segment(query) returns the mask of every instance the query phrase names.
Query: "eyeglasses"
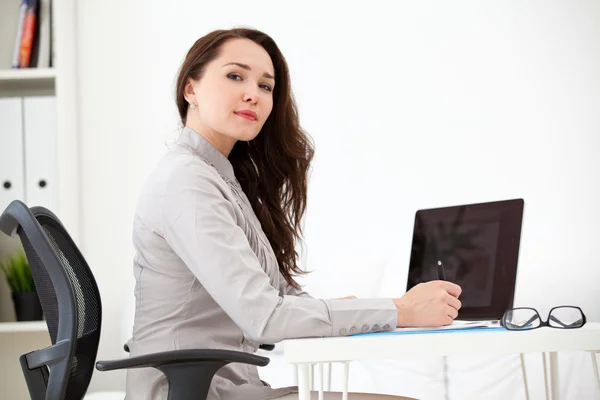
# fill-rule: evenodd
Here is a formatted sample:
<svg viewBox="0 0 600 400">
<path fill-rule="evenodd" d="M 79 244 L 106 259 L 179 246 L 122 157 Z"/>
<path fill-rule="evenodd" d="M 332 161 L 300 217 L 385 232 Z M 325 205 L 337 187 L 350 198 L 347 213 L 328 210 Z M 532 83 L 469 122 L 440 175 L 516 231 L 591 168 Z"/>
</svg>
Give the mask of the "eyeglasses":
<svg viewBox="0 0 600 400">
<path fill-rule="evenodd" d="M 563 329 L 571 329 L 580 328 L 586 324 L 586 318 L 581 308 L 574 306 L 561 306 L 550 309 L 547 320 L 543 321 L 535 308 L 515 308 L 507 310 L 502 317 L 501 324 L 506 330 L 530 330 L 546 326 L 549 327 Z"/>
</svg>

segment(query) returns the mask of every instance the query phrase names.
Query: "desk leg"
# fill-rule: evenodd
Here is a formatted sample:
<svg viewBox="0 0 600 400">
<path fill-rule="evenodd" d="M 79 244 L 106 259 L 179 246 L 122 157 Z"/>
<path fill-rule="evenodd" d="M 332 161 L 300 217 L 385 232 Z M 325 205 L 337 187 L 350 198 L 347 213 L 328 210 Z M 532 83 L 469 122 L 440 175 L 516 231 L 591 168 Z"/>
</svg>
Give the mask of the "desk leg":
<svg viewBox="0 0 600 400">
<path fill-rule="evenodd" d="M 298 386 L 298 379 L 299 373 L 298 364 L 292 364 L 294 365 L 293 384 L 297 386 Z"/>
<path fill-rule="evenodd" d="M 541 353 L 542 357 L 543 365 L 544 379 L 545 399 L 546 400 L 550 400 L 549 393 L 550 395 L 550 390 L 548 380 L 548 370 L 547 365 L 546 354 L 547 353 L 543 352 Z"/>
<path fill-rule="evenodd" d="M 444 395 L 444 399 L 447 400 L 449 399 L 449 388 L 448 369 L 447 356 L 443 356 L 442 358 L 443 370 L 443 375 Z"/>
<path fill-rule="evenodd" d="M 525 392 L 525 396 L 526 400 L 529 400 L 529 393 L 528 386 L 526 369 L 524 359 L 523 353 L 519 353 L 520 359 L 521 367 L 523 378 Z"/>
<path fill-rule="evenodd" d="M 298 364 L 298 388 L 299 392 L 298 399 L 301 400 L 310 400 L 311 395 L 310 392 L 309 380 L 310 368 L 309 364 L 304 363 L 302 364 Z"/>
<path fill-rule="evenodd" d="M 551 386 L 552 400 L 559 400 L 560 395 L 559 380 L 558 357 L 557 352 L 549 352 L 550 360 L 550 382 Z"/>
<path fill-rule="evenodd" d="M 595 352 L 590 352 L 590 353 L 592 360 L 592 365 L 595 379 L 597 384 L 598 393 L 600 396 L 600 377 L 598 369 L 598 365 Z"/>
<path fill-rule="evenodd" d="M 345 362 L 344 365 L 344 383 L 342 396 L 342 400 L 348 400 L 348 396 L 349 372 L 349 362 Z"/>
<path fill-rule="evenodd" d="M 320 381 L 319 396 L 318 400 L 324 400 L 324 380 L 323 367 L 324 369 L 323 363 L 319 363 L 321 364 L 318 364 L 319 378 Z"/>
</svg>

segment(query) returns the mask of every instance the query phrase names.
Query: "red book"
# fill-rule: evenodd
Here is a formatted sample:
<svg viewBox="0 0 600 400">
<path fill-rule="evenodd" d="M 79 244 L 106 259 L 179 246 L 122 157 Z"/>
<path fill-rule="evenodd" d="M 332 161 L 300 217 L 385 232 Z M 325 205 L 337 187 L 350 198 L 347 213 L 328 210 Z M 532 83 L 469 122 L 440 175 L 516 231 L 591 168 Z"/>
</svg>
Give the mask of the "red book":
<svg viewBox="0 0 600 400">
<path fill-rule="evenodd" d="M 36 17 L 37 1 L 35 0 L 29 2 L 24 21 L 22 35 L 20 51 L 19 64 L 19 68 L 27 68 L 30 66 L 31 56 L 36 27 Z"/>
</svg>

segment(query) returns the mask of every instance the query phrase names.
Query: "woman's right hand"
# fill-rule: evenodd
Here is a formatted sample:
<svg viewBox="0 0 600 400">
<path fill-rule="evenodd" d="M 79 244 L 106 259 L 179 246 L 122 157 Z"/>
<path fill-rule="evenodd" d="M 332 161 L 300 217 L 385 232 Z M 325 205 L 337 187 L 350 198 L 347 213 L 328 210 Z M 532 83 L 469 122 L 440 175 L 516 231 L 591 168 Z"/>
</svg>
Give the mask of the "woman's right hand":
<svg viewBox="0 0 600 400">
<path fill-rule="evenodd" d="M 459 286 L 451 282 L 438 280 L 419 284 L 413 287 L 400 298 L 393 299 L 398 311 L 398 327 L 437 327 L 451 324 L 456 317 L 461 306 L 461 302 L 458 298 L 462 290 Z"/>
</svg>

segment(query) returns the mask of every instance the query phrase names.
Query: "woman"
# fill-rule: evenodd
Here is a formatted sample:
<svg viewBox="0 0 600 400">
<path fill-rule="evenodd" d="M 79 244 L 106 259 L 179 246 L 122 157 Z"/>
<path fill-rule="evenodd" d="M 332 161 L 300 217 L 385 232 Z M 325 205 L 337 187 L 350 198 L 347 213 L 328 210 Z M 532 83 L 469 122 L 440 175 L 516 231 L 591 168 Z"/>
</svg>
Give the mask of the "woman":
<svg viewBox="0 0 600 400">
<path fill-rule="evenodd" d="M 195 348 L 216 348 L 254 353 L 261 343 L 275 343 L 287 338 L 339 336 L 362 332 L 392 330 L 398 326 L 436 326 L 450 324 L 460 308 L 460 287 L 446 282 L 433 282 L 417 286 L 399 299 L 316 299 L 303 292 L 293 277 L 303 272 L 297 266 L 295 245 L 301 234 L 300 223 L 306 206 L 307 172 L 314 152 L 307 136 L 300 128 L 285 59 L 272 39 L 262 32 L 246 29 L 215 31 L 199 39 L 189 51 L 181 67 L 176 87 L 176 102 L 184 128 L 174 148 L 162 159 L 145 184 L 135 214 L 133 237 L 136 254 L 134 261 L 136 307 L 133 337 L 128 343 L 132 356 L 161 351 Z M 272 399 L 296 392 L 296 387 L 273 389 L 259 379 L 257 367 L 242 364 L 229 364 L 215 374 L 209 395 L 209 399 Z M 161 373 L 151 368 L 128 370 L 127 395 L 129 399 L 166 399 L 167 383 Z"/>
</svg>

